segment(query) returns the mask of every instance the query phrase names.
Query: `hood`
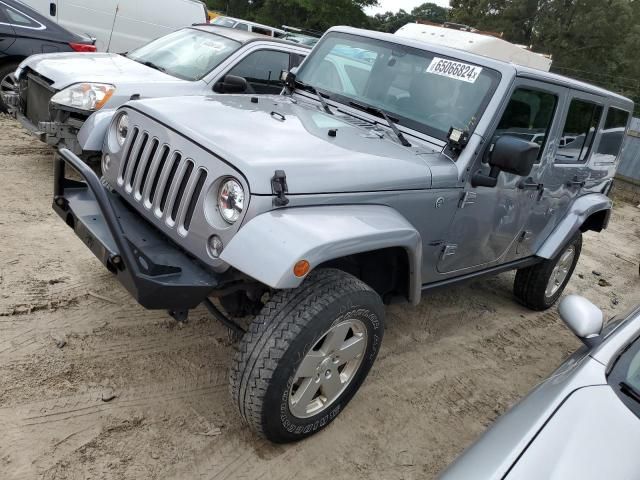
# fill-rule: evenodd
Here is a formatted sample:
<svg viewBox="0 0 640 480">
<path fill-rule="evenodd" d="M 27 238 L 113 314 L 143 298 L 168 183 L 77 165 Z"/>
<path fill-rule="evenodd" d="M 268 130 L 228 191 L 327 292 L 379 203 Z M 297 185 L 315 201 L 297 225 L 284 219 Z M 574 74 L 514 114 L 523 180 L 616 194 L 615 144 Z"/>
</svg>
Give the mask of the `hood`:
<svg viewBox="0 0 640 480">
<path fill-rule="evenodd" d="M 53 82 L 52 87 L 58 90 L 80 82 L 97 82 L 113 84 L 117 87 L 123 87 L 129 85 L 164 83 L 178 83 L 186 84 L 191 83 L 176 78 L 136 62 L 119 54 L 105 53 L 72 53 L 61 53 L 34 55 L 25 60 L 21 65 L 22 70 L 27 67 Z"/>
<path fill-rule="evenodd" d="M 560 480 L 572 478 L 584 480 L 597 480 L 605 478 L 618 479 L 630 479 L 637 478 L 640 467 L 640 459 L 637 454 L 637 446 L 640 441 L 640 421 L 615 393 L 609 385 L 585 387 L 576 391 L 566 400 L 523 454 L 507 476 L 507 479 L 541 479 Z"/>
<path fill-rule="evenodd" d="M 272 193 L 270 181 L 276 170 L 285 170 L 289 194 L 308 194 L 423 189 L 432 188 L 431 165 L 455 170 L 456 166 L 433 149 L 403 147 L 385 131 L 376 130 L 368 123 L 344 114 L 329 115 L 314 105 L 281 96 L 214 95 L 206 97 L 165 98 L 132 102 L 127 105 L 168 126 L 234 165 L 248 179 L 252 193 L 267 195 Z M 335 137 L 329 134 L 335 130 Z"/>
</svg>

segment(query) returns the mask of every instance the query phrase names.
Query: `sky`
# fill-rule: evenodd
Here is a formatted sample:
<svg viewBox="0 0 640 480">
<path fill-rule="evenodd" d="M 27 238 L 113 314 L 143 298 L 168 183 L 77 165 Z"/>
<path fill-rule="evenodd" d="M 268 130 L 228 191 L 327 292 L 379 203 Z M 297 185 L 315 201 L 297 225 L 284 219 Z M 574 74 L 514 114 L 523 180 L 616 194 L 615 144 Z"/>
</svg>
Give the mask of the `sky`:
<svg viewBox="0 0 640 480">
<path fill-rule="evenodd" d="M 366 13 L 370 15 L 374 15 L 378 13 L 383 13 L 389 11 L 396 12 L 401 9 L 403 9 L 408 12 L 417 6 L 421 5 L 427 1 L 446 7 L 449 7 L 449 0 L 379 0 L 379 6 L 366 9 Z"/>
</svg>

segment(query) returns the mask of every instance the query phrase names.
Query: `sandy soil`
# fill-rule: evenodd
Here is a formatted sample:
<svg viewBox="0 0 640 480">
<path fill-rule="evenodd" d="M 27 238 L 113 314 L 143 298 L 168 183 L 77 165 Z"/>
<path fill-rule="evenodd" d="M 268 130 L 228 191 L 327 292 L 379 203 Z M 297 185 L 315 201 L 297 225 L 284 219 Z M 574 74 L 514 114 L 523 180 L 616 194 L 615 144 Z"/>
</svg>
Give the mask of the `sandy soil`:
<svg viewBox="0 0 640 480">
<path fill-rule="evenodd" d="M 52 151 L 26 135 L 13 121 L 0 117 L 0 188 L 6 198 L 0 212 L 0 479 L 131 479 L 135 478 L 270 479 L 421 479 L 434 477 L 503 412 L 556 367 L 579 344 L 559 321 L 556 310 L 533 314 L 514 302 L 511 291 L 513 273 L 428 295 L 418 307 L 396 306 L 388 307 L 387 330 L 381 354 L 367 382 L 338 421 L 316 437 L 295 445 L 275 446 L 256 438 L 240 421 L 227 395 L 227 370 L 233 349 L 225 329 L 211 320 L 204 311 L 197 311 L 187 325 L 179 325 L 162 312 L 148 312 L 139 307 L 51 210 Z M 635 205 L 618 204 L 608 232 L 586 235 L 583 255 L 568 291 L 585 294 L 613 316 L 640 301 L 638 262 L 640 255 L 640 210 Z M 607 280 L 611 286 L 599 286 L 599 279 Z"/>
</svg>

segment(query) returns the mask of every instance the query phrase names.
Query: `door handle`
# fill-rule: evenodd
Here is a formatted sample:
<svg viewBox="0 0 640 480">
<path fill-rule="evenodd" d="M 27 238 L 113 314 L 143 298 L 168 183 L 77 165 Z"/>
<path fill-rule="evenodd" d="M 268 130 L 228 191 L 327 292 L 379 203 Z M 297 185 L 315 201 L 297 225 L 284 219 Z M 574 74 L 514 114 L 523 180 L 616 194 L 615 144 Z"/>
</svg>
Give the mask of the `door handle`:
<svg viewBox="0 0 640 480">
<path fill-rule="evenodd" d="M 570 180 L 572 181 L 569 181 L 565 184 L 569 187 L 571 187 L 575 186 L 580 188 L 584 187 L 586 182 L 584 181 L 574 180 Z"/>
<path fill-rule="evenodd" d="M 540 183 L 536 183 L 532 178 L 528 178 L 524 180 L 518 185 L 519 190 L 520 189 L 527 190 L 542 190 L 544 189 L 544 185 Z"/>
</svg>

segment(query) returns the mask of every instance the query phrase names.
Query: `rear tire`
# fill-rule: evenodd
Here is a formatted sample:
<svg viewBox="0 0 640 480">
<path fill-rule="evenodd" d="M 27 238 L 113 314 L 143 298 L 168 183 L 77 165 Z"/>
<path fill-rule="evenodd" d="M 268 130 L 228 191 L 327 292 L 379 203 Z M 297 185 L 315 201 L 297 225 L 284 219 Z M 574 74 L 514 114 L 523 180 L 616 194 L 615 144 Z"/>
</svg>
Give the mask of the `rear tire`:
<svg viewBox="0 0 640 480">
<path fill-rule="evenodd" d="M 379 295 L 357 278 L 336 269 L 322 269 L 311 273 L 298 289 L 277 291 L 253 322 L 241 341 L 230 372 L 231 394 L 244 420 L 257 433 L 276 443 L 297 441 L 314 434 L 332 422 L 353 397 L 365 379 L 377 355 L 383 336 L 384 307 Z"/>
<path fill-rule="evenodd" d="M 514 286 L 514 293 L 521 303 L 533 310 L 542 311 L 552 307 L 561 296 L 574 271 L 580 256 L 582 245 L 582 233 L 578 232 L 565 246 L 555 258 L 544 261 L 533 266 L 517 270 Z"/>
<path fill-rule="evenodd" d="M 16 80 L 14 74 L 20 63 L 15 62 L 11 62 L 6 64 L 0 65 L 0 92 L 5 92 L 11 90 L 13 90 L 16 85 L 17 87 Z M 5 104 L 0 94 L 0 113 L 7 113 L 7 109 Z"/>
</svg>

